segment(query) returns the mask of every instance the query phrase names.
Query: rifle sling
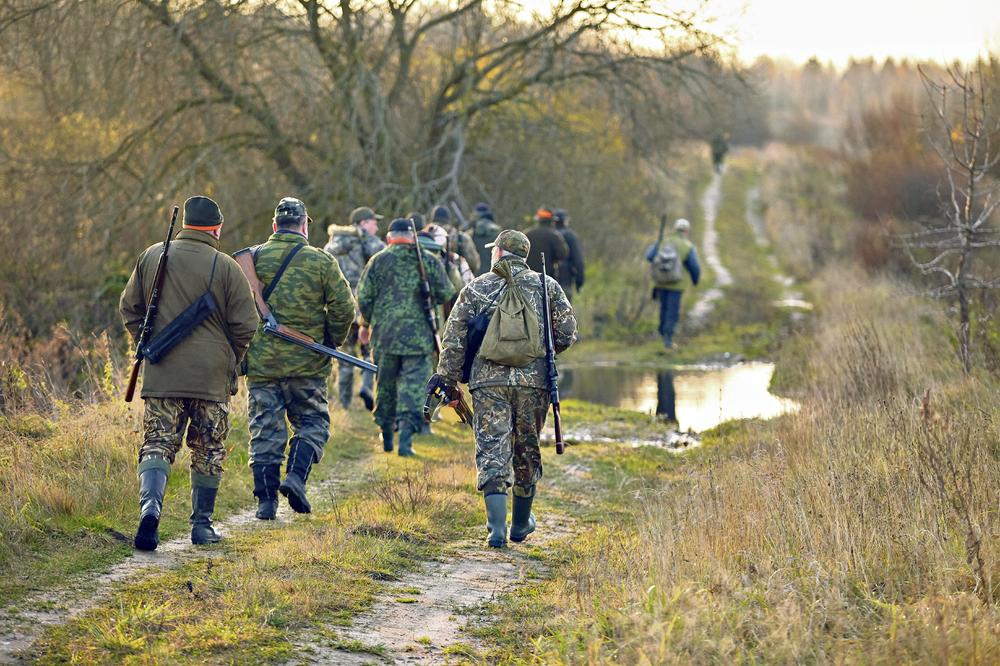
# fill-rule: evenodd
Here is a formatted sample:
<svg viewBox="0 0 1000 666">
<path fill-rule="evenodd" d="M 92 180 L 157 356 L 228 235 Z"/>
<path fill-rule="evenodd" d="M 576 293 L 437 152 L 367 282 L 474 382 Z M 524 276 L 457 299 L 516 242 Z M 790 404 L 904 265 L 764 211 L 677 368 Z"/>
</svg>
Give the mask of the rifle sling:
<svg viewBox="0 0 1000 666">
<path fill-rule="evenodd" d="M 305 243 L 301 243 L 292 248 L 290 252 L 285 257 L 272 279 L 263 292 L 262 296 L 265 303 L 273 292 L 283 274 L 296 255 L 305 245 Z M 254 263 L 256 266 L 256 251 L 254 254 Z"/>
</svg>

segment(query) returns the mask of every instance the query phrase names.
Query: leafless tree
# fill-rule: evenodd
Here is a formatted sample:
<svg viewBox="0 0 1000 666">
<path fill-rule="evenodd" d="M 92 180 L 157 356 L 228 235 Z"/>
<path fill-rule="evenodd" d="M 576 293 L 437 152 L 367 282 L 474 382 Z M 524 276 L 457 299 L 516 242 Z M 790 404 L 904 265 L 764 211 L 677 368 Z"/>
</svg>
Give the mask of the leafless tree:
<svg viewBox="0 0 1000 666">
<path fill-rule="evenodd" d="M 923 78 L 931 110 L 927 125 L 932 145 L 945 167 L 947 186 L 942 197 L 943 220 L 928 224 L 922 230 L 904 235 L 902 239 L 912 261 L 923 274 L 935 277 L 940 281 L 929 291 L 934 297 L 957 300 L 958 356 L 967 375 L 972 370 L 971 329 L 971 300 L 977 290 L 1000 288 L 1000 274 L 996 274 L 997 264 L 982 260 L 1000 247 L 1000 232 L 991 220 L 1000 203 L 1000 183 L 989 174 L 1000 162 L 1000 111 L 992 95 L 992 87 L 998 84 L 993 63 L 981 60 L 975 66 L 965 69 L 951 68 L 945 79 L 938 81 L 925 74 Z"/>
</svg>

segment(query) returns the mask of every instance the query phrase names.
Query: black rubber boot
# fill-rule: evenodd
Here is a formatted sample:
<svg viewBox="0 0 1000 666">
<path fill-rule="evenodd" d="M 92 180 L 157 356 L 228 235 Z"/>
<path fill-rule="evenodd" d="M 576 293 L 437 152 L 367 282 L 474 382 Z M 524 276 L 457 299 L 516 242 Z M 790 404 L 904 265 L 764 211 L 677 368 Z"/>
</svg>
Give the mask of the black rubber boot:
<svg viewBox="0 0 1000 666">
<path fill-rule="evenodd" d="M 262 520 L 275 520 L 278 506 L 278 488 L 280 484 L 280 465 L 260 465 L 254 464 L 252 468 L 254 483 L 254 495 L 258 500 L 258 509 L 256 513 L 256 518 Z"/>
<path fill-rule="evenodd" d="M 218 488 L 201 486 L 192 486 L 192 508 L 191 523 L 192 527 L 191 538 L 192 543 L 196 545 L 212 544 L 220 541 L 221 537 L 213 528 L 212 519 Z"/>
<path fill-rule="evenodd" d="M 296 440 L 290 450 L 285 479 L 279 487 L 279 492 L 287 498 L 290 507 L 297 513 L 311 513 L 311 507 L 306 495 L 306 484 L 313 462 L 313 453 L 310 447 L 302 445 Z"/>
<path fill-rule="evenodd" d="M 512 505 L 512 517 L 509 536 L 510 540 L 516 543 L 523 542 L 529 534 L 535 531 L 536 527 L 536 520 L 531 510 L 534 497 L 521 497 L 514 494 Z"/>
<path fill-rule="evenodd" d="M 382 428 L 381 434 L 383 446 L 383 450 L 386 452 L 392 452 L 394 447 L 393 441 L 394 439 L 394 433 L 393 428 L 390 426 Z"/>
<path fill-rule="evenodd" d="M 507 510 L 507 495 L 503 493 L 493 493 L 484 496 L 487 516 L 487 522 L 490 532 L 488 539 L 488 546 L 495 548 L 501 548 L 506 545 L 507 537 L 507 528 L 506 524 Z"/>
<path fill-rule="evenodd" d="M 146 551 L 154 551 L 159 543 L 158 527 L 161 515 L 163 499 L 168 475 L 163 469 L 145 469 L 139 476 L 140 486 L 139 490 L 140 512 L 139 523 L 134 540 L 134 546 L 137 550 Z"/>
<path fill-rule="evenodd" d="M 403 423 L 400 425 L 399 436 L 399 441 L 398 456 L 411 457 L 416 455 L 413 450 L 412 446 L 412 442 L 415 432 L 411 425 L 407 423 Z"/>
<path fill-rule="evenodd" d="M 364 404 L 366 409 L 370 412 L 374 410 L 375 403 L 374 398 L 370 389 L 365 387 L 364 387 L 359 391 L 359 396 L 362 400 Z"/>
</svg>

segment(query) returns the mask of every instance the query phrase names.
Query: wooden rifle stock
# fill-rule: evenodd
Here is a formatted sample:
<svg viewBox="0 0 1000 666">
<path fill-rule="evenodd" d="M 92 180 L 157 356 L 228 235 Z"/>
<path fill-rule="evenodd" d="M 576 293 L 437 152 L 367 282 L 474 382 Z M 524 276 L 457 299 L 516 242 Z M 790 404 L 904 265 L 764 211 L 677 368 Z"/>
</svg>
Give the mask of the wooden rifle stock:
<svg viewBox="0 0 1000 666">
<path fill-rule="evenodd" d="M 320 343 L 310 336 L 278 322 L 263 297 L 263 285 L 257 275 L 252 251 L 248 248 L 234 253 L 234 258 L 246 277 L 251 288 L 258 311 L 265 322 L 264 331 L 269 334 L 319 353 L 344 361 L 355 366 L 371 372 L 377 372 L 377 366 L 369 362 Z"/>
<path fill-rule="evenodd" d="M 132 365 L 129 379 L 124 398 L 126 403 L 130 403 L 134 397 L 139 373 L 143 359 L 143 354 L 142 350 L 150 338 L 154 327 L 165 276 L 168 251 L 173 231 L 179 211 L 179 207 L 174 205 L 167 234 L 154 276 L 153 287 L 136 347 L 135 358 Z"/>
<path fill-rule="evenodd" d="M 552 408 L 556 451 L 559 455 L 563 454 L 565 446 L 562 435 L 559 392 L 558 383 L 558 372 L 555 360 L 554 338 L 547 285 L 547 275 L 545 267 L 545 254 L 541 253 L 542 272 L 541 276 L 543 315 L 543 329 L 545 346 L 547 377 L 549 387 L 550 401 Z"/>
</svg>

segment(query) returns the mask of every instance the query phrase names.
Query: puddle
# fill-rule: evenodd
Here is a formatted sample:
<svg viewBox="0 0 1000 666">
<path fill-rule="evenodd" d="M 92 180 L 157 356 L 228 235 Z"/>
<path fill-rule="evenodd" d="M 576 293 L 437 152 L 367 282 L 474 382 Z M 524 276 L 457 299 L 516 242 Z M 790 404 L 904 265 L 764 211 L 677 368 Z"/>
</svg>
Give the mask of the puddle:
<svg viewBox="0 0 1000 666">
<path fill-rule="evenodd" d="M 560 392 L 562 396 L 657 416 L 677 423 L 679 431 L 703 432 L 729 420 L 752 418 L 770 418 L 799 410 L 795 401 L 772 395 L 768 389 L 775 365 L 768 363 L 744 363 L 728 367 L 700 370 L 655 370 L 647 368 L 619 366 L 587 366 L 563 369 L 560 378 Z"/>
</svg>

